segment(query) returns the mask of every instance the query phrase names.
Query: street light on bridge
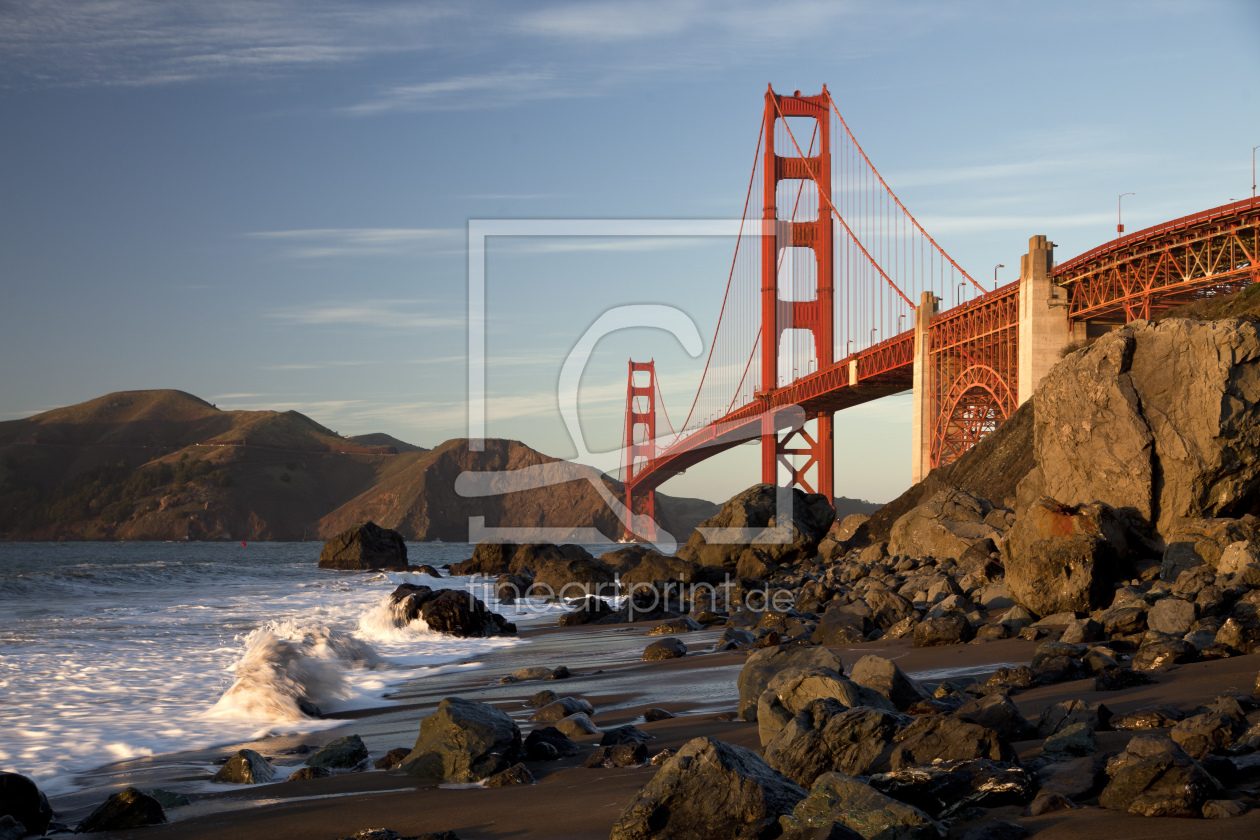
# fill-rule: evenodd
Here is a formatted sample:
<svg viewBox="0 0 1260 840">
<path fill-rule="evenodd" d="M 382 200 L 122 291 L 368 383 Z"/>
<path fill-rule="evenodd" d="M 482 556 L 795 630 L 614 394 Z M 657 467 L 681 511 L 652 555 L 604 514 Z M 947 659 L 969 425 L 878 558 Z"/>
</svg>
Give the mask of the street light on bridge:
<svg viewBox="0 0 1260 840">
<path fill-rule="evenodd" d="M 1122 213 L 1122 198 L 1129 195 L 1135 195 L 1134 191 L 1119 195 L 1118 200 L 1118 223 L 1117 228 L 1118 236 L 1123 234 L 1124 230 L 1121 213 Z"/>
<path fill-rule="evenodd" d="M 995 292 L 998 287 L 998 283 L 997 270 L 1000 268 L 1005 268 L 1004 264 L 997 264 L 994 268 L 994 286 Z"/>
<path fill-rule="evenodd" d="M 1255 199 L 1257 186 L 1256 181 L 1256 150 L 1260 148 L 1260 146 L 1253 146 L 1252 151 L 1252 159 L 1253 181 L 1252 190 L 1253 188 L 1253 199 Z"/>
</svg>

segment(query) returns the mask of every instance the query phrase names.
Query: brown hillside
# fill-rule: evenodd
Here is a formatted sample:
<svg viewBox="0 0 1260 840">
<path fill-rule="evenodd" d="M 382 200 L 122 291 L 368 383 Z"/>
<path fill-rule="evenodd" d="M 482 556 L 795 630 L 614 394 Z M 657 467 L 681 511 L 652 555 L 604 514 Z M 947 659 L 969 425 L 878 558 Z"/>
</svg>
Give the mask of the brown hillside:
<svg viewBox="0 0 1260 840">
<path fill-rule="evenodd" d="M 223 411 L 183 391 L 125 391 L 0 425 L 0 538 L 171 540 L 194 539 L 311 540 L 364 518 L 399 527 L 409 539 L 467 540 L 469 516 L 485 516 L 487 526 L 595 527 L 611 537 L 619 534 L 611 513 L 586 478 L 591 469 L 547 457 L 517 442 L 489 441 L 485 453 L 469 453 L 464 441 L 451 441 L 430 452 L 381 433 L 346 439 L 296 411 Z M 489 498 L 464 499 L 454 491 L 456 477 L 465 470 L 513 470 L 539 465 L 564 479 L 557 486 Z M 660 507 L 683 538 L 717 507 L 703 500 L 661 498 Z M 611 492 L 620 496 L 620 484 L 604 479 Z"/>
<path fill-rule="evenodd" d="M 399 531 L 409 540 L 465 541 L 469 536 L 469 517 L 484 517 L 486 527 L 553 528 L 571 534 L 592 527 L 611 539 L 620 535 L 621 525 L 589 479 L 596 475 L 614 496 L 621 497 L 623 487 L 590 467 L 548 457 L 515 440 L 488 439 L 482 452 L 470 452 L 464 439 L 455 439 L 415 457 L 400 456 L 391 463 L 371 489 L 320 519 L 319 536 L 328 537 L 365 518 Z M 715 512 L 718 506 L 699 500 L 677 500 L 657 494 L 666 530 L 685 538 L 699 521 Z M 457 480 L 463 472 L 507 472 L 533 468 L 547 486 L 514 490 L 525 477 L 503 476 L 490 480 L 490 486 L 502 495 L 462 496 Z"/>
</svg>

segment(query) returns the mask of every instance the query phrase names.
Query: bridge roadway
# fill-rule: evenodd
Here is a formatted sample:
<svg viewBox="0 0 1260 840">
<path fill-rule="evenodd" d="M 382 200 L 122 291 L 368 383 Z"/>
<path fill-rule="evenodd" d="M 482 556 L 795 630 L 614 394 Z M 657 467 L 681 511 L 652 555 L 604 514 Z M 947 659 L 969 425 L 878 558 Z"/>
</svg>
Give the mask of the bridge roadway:
<svg viewBox="0 0 1260 840">
<path fill-rule="evenodd" d="M 1260 200 L 1250 198 L 1153 226 L 1103 244 L 1054 268 L 1050 279 L 1055 286 L 1068 290 L 1067 324 L 1098 322 L 1105 330 L 1138 317 L 1147 317 L 1190 300 L 1260 281 Z M 791 415 L 812 418 L 819 413 L 843 410 L 913 388 L 916 329 L 911 329 L 766 393 L 656 453 L 648 467 L 627 483 L 635 495 L 646 493 L 698 463 L 742 443 L 758 439 L 768 415 L 778 430 L 791 426 Z M 944 345 L 963 335 L 956 343 L 980 340 L 1016 326 L 1001 315 L 978 330 L 954 329 L 983 311 L 1012 313 L 1019 310 L 1022 279 L 930 317 L 932 351 L 949 350 Z"/>
</svg>

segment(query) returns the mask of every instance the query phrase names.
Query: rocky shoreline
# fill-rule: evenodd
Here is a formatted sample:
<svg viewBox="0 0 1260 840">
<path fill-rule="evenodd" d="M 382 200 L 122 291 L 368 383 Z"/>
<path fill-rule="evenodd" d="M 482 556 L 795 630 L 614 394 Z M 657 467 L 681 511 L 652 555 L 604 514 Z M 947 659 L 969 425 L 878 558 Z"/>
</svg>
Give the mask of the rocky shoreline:
<svg viewBox="0 0 1260 840">
<path fill-rule="evenodd" d="M 565 657 L 464 680 L 401 710 L 379 712 L 415 744 L 344 740 L 335 749 L 358 760 L 262 788 L 277 801 L 220 820 L 207 814 L 145 829 L 145 837 L 394 837 L 838 838 L 1199 837 L 1260 837 L 1260 490 L 1260 333 L 1253 322 L 1135 322 L 1064 358 L 1015 416 L 976 448 L 873 516 L 836 517 L 825 498 L 758 484 L 728 500 L 672 557 L 634 545 L 596 557 L 577 546 L 484 544 L 443 574 L 481 576 L 500 607 L 522 598 L 554 598 L 568 607 L 552 629 L 527 633 L 558 645 Z M 454 635 L 516 632 L 470 593 L 403 585 L 394 595 L 401 623 L 418 614 Z M 86 819 L 88 829 L 132 827 L 168 818 L 154 795 L 128 789 Z M 277 772 L 263 751 L 246 749 L 226 763 L 255 780 Z M 599 648 L 619 644 L 621 659 L 607 663 Z"/>
</svg>

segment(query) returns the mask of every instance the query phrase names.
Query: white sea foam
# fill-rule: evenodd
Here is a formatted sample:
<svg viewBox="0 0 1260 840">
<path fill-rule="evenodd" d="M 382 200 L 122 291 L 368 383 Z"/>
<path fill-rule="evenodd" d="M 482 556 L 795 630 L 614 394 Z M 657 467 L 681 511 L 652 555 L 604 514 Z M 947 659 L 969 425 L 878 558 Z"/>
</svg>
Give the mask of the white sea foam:
<svg viewBox="0 0 1260 840">
<path fill-rule="evenodd" d="M 434 633 L 420 619 L 400 627 L 386 597 L 400 582 L 463 588 L 468 579 L 438 579 L 407 573 L 368 575 L 316 571 L 310 544 L 251 544 L 247 549 L 221 544 L 0 544 L 0 665 L 0 695 L 6 699 L 4 726 L 0 728 L 0 768 L 32 775 L 51 794 L 74 787 L 74 775 L 120 760 L 251 740 L 268 734 L 301 733 L 339 725 L 304 715 L 298 702 L 308 700 L 327 713 L 376 706 L 398 682 L 457 668 L 476 667 L 479 655 L 520 640 L 507 638 L 461 639 Z M 469 546 L 412 546 L 416 562 L 447 563 L 470 556 Z M 526 604 L 519 608 L 495 607 L 513 622 L 551 621 L 555 614 L 543 604 Z"/>
</svg>

